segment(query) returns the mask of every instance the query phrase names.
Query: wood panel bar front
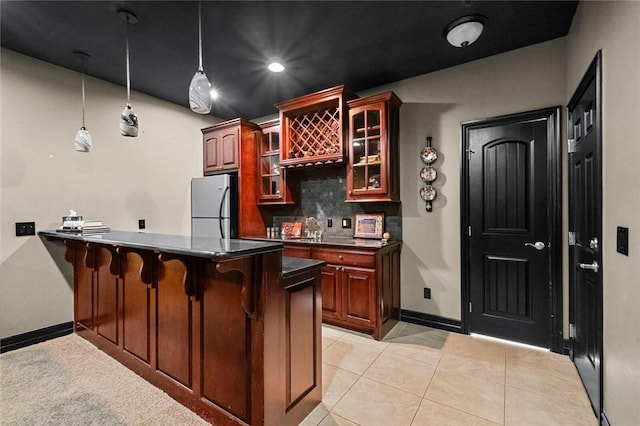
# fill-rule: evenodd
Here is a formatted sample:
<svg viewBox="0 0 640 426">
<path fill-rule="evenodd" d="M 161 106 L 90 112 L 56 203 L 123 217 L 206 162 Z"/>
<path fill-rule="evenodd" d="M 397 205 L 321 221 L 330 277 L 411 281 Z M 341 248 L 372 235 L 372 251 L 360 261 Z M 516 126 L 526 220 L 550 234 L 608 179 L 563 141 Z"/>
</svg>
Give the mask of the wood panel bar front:
<svg viewBox="0 0 640 426">
<path fill-rule="evenodd" d="M 73 264 L 74 300 L 74 330 L 81 336 L 208 421 L 218 425 L 298 425 L 321 400 L 321 316 L 320 263 L 295 273 L 282 274 L 282 249 L 222 258 L 211 258 L 132 247 L 122 247 L 47 233 L 47 239 L 63 240 L 67 248 L 65 259 Z"/>
</svg>

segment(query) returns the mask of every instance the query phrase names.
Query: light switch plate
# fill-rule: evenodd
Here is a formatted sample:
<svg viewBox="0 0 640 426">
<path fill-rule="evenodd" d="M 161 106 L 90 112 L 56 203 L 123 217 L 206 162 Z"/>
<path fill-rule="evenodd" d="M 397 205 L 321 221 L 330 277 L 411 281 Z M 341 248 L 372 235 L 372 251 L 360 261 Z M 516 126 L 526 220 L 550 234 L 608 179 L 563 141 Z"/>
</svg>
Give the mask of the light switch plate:
<svg viewBox="0 0 640 426">
<path fill-rule="evenodd" d="M 629 229 L 626 227 L 617 227 L 617 252 L 628 256 L 628 246 L 629 240 L 628 242 Z"/>
</svg>

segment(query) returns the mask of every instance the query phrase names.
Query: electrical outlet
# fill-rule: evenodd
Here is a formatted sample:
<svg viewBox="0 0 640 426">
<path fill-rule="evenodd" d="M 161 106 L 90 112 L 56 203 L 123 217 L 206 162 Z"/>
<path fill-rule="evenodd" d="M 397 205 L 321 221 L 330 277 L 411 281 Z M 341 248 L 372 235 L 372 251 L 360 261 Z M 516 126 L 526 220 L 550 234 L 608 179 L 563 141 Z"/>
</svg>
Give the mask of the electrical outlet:
<svg viewBox="0 0 640 426">
<path fill-rule="evenodd" d="M 333 223 L 332 218 L 328 218 L 327 221 L 327 227 L 331 228 L 333 225 Z"/>
<path fill-rule="evenodd" d="M 342 218 L 342 228 L 351 228 L 351 218 Z"/>
<path fill-rule="evenodd" d="M 139 219 L 138 222 L 138 227 L 140 230 L 145 229 L 146 225 L 145 223 L 145 219 Z"/>
<path fill-rule="evenodd" d="M 427 299 L 431 299 L 431 289 L 426 287 L 422 290 L 424 290 L 424 298 Z"/>
<path fill-rule="evenodd" d="M 15 223 L 16 229 L 16 236 L 24 236 L 35 235 L 35 222 L 17 222 Z"/>
</svg>

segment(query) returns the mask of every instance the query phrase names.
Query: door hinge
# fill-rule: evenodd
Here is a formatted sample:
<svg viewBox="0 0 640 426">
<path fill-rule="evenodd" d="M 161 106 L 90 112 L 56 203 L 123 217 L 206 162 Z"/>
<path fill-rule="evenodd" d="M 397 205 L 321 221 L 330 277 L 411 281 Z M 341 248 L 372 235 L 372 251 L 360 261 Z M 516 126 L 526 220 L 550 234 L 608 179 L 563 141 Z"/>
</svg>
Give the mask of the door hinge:
<svg viewBox="0 0 640 426">
<path fill-rule="evenodd" d="M 575 246 L 576 242 L 576 236 L 574 231 L 569 231 L 568 240 L 569 246 Z"/>
<path fill-rule="evenodd" d="M 472 226 L 468 226 L 468 236 L 471 237 L 472 235 Z"/>
<path fill-rule="evenodd" d="M 475 153 L 475 151 L 474 151 L 469 148 L 465 151 L 467 151 L 468 159 L 469 160 L 471 160 L 471 155 Z"/>
<path fill-rule="evenodd" d="M 569 326 L 569 338 L 571 339 L 575 338 L 575 325 L 570 323 Z"/>
<path fill-rule="evenodd" d="M 576 140 L 573 138 L 569 138 L 568 141 L 568 153 L 572 153 L 576 152 Z"/>
<path fill-rule="evenodd" d="M 469 312 L 472 313 L 472 304 L 473 303 L 469 302 Z"/>
</svg>

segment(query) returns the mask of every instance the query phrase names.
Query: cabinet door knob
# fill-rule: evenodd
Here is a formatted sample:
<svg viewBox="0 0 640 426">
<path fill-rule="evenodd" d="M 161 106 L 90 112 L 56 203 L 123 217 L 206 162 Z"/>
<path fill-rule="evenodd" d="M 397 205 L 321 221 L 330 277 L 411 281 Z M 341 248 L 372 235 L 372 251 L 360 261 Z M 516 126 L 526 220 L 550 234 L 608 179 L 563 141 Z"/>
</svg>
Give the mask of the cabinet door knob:
<svg viewBox="0 0 640 426">
<path fill-rule="evenodd" d="M 342 260 L 343 258 L 343 256 L 341 255 L 339 255 L 339 259 Z"/>
</svg>

